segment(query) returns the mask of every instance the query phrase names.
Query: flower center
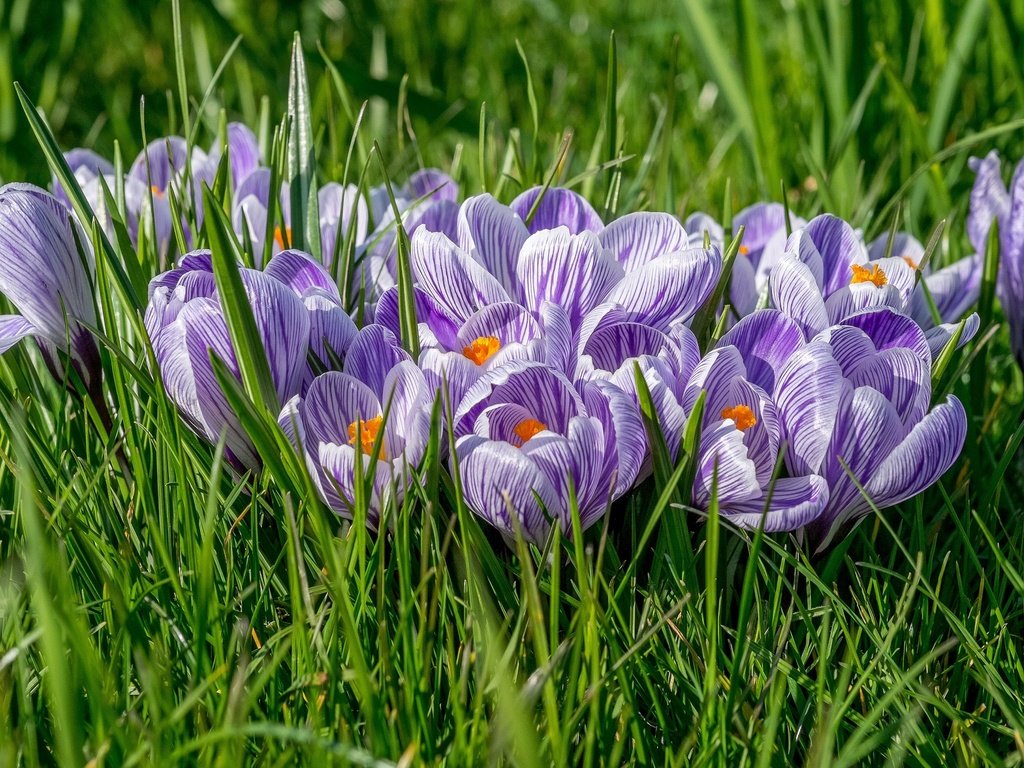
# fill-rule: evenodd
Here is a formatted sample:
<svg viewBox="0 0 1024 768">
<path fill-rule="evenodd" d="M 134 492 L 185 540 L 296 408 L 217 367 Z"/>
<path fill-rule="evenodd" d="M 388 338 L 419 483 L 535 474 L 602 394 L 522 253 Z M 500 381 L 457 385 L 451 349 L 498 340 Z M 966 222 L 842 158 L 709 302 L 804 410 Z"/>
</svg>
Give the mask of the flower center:
<svg viewBox="0 0 1024 768">
<path fill-rule="evenodd" d="M 382 415 L 366 420 L 357 420 L 348 425 L 349 445 L 355 445 L 358 440 L 361 453 L 369 455 L 372 451 L 382 424 Z M 382 460 L 387 460 L 383 444 L 377 457 Z"/>
<path fill-rule="evenodd" d="M 541 432 L 547 429 L 547 425 L 533 418 L 528 418 L 523 420 L 516 425 L 513 430 L 519 441 L 520 446 Z"/>
<path fill-rule="evenodd" d="M 281 227 L 275 227 L 274 234 L 274 240 L 281 250 L 289 249 L 292 238 L 292 227 L 285 227 L 283 233 Z"/>
<path fill-rule="evenodd" d="M 860 265 L 854 264 L 850 266 L 853 273 L 850 283 L 852 284 L 868 282 L 873 283 L 876 287 L 881 287 L 887 284 L 888 280 L 884 272 L 877 264 L 871 265 L 870 269 Z"/>
<path fill-rule="evenodd" d="M 497 353 L 501 348 L 501 344 L 498 338 L 491 336 L 481 336 L 472 341 L 469 345 L 463 348 L 463 355 L 478 366 L 482 365 Z"/>
<path fill-rule="evenodd" d="M 151 185 L 151 192 L 153 196 L 158 199 L 163 199 L 165 196 L 165 192 L 156 185 Z"/>
<path fill-rule="evenodd" d="M 757 424 L 757 420 L 752 410 L 749 406 L 742 404 L 738 404 L 722 410 L 721 415 L 722 419 L 728 419 L 733 420 L 737 429 L 743 432 Z"/>
<path fill-rule="evenodd" d="M 741 255 L 748 255 L 750 250 L 748 246 L 740 244 L 738 251 Z"/>
<path fill-rule="evenodd" d="M 902 258 L 909 267 L 914 270 L 917 270 L 919 265 L 914 259 L 909 256 L 903 256 Z"/>
</svg>

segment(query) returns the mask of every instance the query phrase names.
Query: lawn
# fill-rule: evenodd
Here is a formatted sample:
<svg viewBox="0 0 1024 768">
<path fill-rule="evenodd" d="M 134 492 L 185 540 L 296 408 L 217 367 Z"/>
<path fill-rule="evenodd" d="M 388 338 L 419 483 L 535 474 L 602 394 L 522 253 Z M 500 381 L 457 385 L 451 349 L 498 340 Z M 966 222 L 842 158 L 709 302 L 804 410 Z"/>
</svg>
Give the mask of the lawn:
<svg viewBox="0 0 1024 768">
<path fill-rule="evenodd" d="M 1024 439 L 1021 335 L 1024 214 L 1013 205 L 990 231 L 969 158 L 1000 152 L 1003 180 L 1024 153 L 1024 3 L 1013 0 L 682 2 L 256 2 L 18 2 L 0 5 L 0 180 L 38 184 L 66 195 L 66 257 L 49 310 L 58 327 L 44 342 L 6 343 L 7 315 L 42 323 L 16 291 L 23 272 L 52 285 L 53 251 L 25 260 L 20 228 L 0 190 L 0 702 L 0 766 L 69 765 L 667 765 L 1024 765 Z M 583 304 L 602 276 L 591 272 L 557 298 L 544 275 L 557 261 L 542 250 L 537 274 L 465 267 L 429 216 L 485 249 L 468 198 L 489 193 L 481 214 L 506 215 L 543 242 L 548 200 L 579 200 L 559 188 L 580 193 L 602 225 L 660 212 L 688 238 L 687 280 L 648 291 L 673 323 L 643 316 L 661 351 L 628 356 L 606 385 L 553 370 L 561 321 L 537 295 L 566 308 L 569 356 L 599 306 Z M 743 210 L 760 201 L 782 203 L 778 242 L 808 262 L 836 247 L 813 233 L 842 220 L 849 253 L 877 239 L 879 250 L 843 263 L 843 290 L 895 300 L 905 232 L 918 240 L 897 314 L 917 334 L 869 375 L 836 364 L 815 380 L 814 323 L 769 280 L 741 311 L 737 270 L 758 231 Z M 577 410 L 575 454 L 551 459 L 563 475 L 518 496 L 490 474 L 539 447 L 552 422 L 522 417 L 497 452 L 467 432 L 499 428 L 500 384 L 455 392 L 455 368 L 434 369 L 430 354 L 446 344 L 435 320 L 452 284 L 482 303 L 516 305 L 536 332 L 517 364 Z M 844 489 L 859 524 L 778 524 L 729 500 L 726 455 L 707 452 L 722 427 L 753 457 L 751 429 L 783 424 L 754 486 L 767 509 L 799 475 L 785 406 L 809 391 L 816 408 L 852 382 L 896 403 L 855 424 L 826 472 L 832 500 Z M 717 405 L 714 376 L 695 373 L 764 313 L 799 342 L 766 383 L 746 364 L 762 408 Z M 882 493 L 888 460 L 906 458 L 896 437 L 959 402 L 967 436 L 948 440 L 949 461 L 910 494 Z M 154 280 L 194 248 L 210 248 L 209 264 L 192 272 L 223 343 L 194 339 L 184 311 Z M 316 256 L 316 295 L 282 293 L 279 250 L 289 244 Z M 686 338 L 696 356 L 680 381 L 696 385 L 664 406 L 660 362 Z M 262 199 L 243 199 L 235 123 L 251 127 L 253 165 L 268 167 Z M 450 346 L 480 368 L 497 354 L 467 320 Z M 948 289 L 959 312 L 947 319 L 938 269 L 971 263 L 973 288 Z M 106 175 L 75 174 L 62 152 L 88 146 L 112 164 Z M 350 452 L 346 481 L 332 452 L 308 452 L 321 430 Z M 312 331 L 325 301 L 347 350 Z M 169 181 L 156 181 L 171 135 L 186 137 Z M 321 184 L 353 185 L 329 223 Z M 826 337 L 855 315 L 835 314 L 818 277 Z M 343 410 L 366 390 L 381 418 Z M 606 295 L 623 297 L 634 273 L 626 262 Z M 182 375 L 168 329 L 180 329 L 189 364 Z M 452 263 L 469 274 L 430 293 Z M 572 232 L 572 247 L 597 249 L 598 235 Z M 696 211 L 722 225 L 720 234 L 697 227 Z M 857 456 L 875 451 L 870 472 L 857 470 Z M 392 327 L 387 344 L 362 327 Z M 951 326 L 929 347 L 936 318 Z M 784 373 L 808 382 L 784 392 Z"/>
</svg>

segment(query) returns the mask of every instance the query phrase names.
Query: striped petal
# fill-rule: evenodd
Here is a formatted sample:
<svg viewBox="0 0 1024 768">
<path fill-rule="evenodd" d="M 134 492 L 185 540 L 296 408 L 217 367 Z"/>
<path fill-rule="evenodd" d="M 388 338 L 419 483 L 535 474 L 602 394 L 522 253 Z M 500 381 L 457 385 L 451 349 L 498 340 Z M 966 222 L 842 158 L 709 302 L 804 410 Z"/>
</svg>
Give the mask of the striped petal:
<svg viewBox="0 0 1024 768">
<path fill-rule="evenodd" d="M 1000 159 L 996 151 L 992 150 L 983 158 L 970 158 L 969 165 L 976 175 L 970 196 L 969 212 L 967 218 L 967 230 L 969 239 L 976 253 L 983 255 L 986 251 L 988 234 L 993 220 L 997 220 L 1002 224 L 1010 212 L 1010 196 L 1002 179 Z"/>
<path fill-rule="evenodd" d="M 449 316 L 463 324 L 476 312 L 486 305 L 509 300 L 507 293 L 490 273 L 444 235 L 422 229 L 413 236 L 411 248 L 411 263 L 420 289 Z"/>
<path fill-rule="evenodd" d="M 384 384 L 388 374 L 393 367 L 404 360 L 409 360 L 409 355 L 402 348 L 393 333 L 381 325 L 369 325 L 359 331 L 349 348 L 345 363 L 345 372 L 365 383 L 380 401 L 384 396 Z"/>
<path fill-rule="evenodd" d="M 466 199 L 460 208 L 458 218 L 458 245 L 470 254 L 494 276 L 503 287 L 509 296 L 518 301 L 523 301 L 516 272 L 520 251 L 529 236 L 529 232 L 519 216 L 510 208 L 499 203 L 488 193 Z"/>
<path fill-rule="evenodd" d="M 710 296 L 716 286 L 721 270 L 721 256 L 717 246 L 709 249 L 692 249 L 661 257 L 628 275 L 609 292 L 605 301 L 621 306 L 629 319 L 665 331 L 675 322 L 689 320 Z"/>
<path fill-rule="evenodd" d="M 565 226 L 532 235 L 523 246 L 517 266 L 517 276 L 522 288 L 527 307 L 536 314 L 546 300 L 565 308 L 572 327 L 577 327 L 585 314 L 597 306 L 623 276 L 622 269 L 609 253 L 602 248 L 596 236 L 588 232 L 574 236 Z"/>
<path fill-rule="evenodd" d="M 741 528 L 756 529 L 760 526 L 763 516 L 765 533 L 797 530 L 811 523 L 822 513 L 829 499 L 828 485 L 822 477 L 814 475 L 792 478 L 778 478 L 769 496 L 768 488 L 760 499 L 733 502 L 721 510 L 724 517 Z"/>
<path fill-rule="evenodd" d="M 768 392 L 774 391 L 776 378 L 788 360 L 804 343 L 804 336 L 796 322 L 778 310 L 763 309 L 743 318 L 720 339 L 717 347 L 732 346 L 736 348 L 743 359 L 748 380 Z"/>
<path fill-rule="evenodd" d="M 22 317 L 18 315 L 2 315 L 0 318 L 0 354 L 4 353 L 20 341 L 25 338 L 34 334 L 34 329 L 32 325 Z"/>
<path fill-rule="evenodd" d="M 796 321 L 808 339 L 829 326 L 829 319 L 822 293 L 822 289 L 812 270 L 794 254 L 787 254 L 778 263 L 770 274 L 769 287 L 772 305 Z"/>
<path fill-rule="evenodd" d="M 518 520 L 518 527 L 526 540 L 541 542 L 549 531 L 548 514 L 560 518 L 565 516 L 557 492 L 545 475 L 529 457 L 509 443 L 489 440 L 475 436 L 467 436 L 460 439 L 455 447 L 465 501 L 473 511 L 507 536 L 512 536 L 516 529 L 512 516 Z"/>
<path fill-rule="evenodd" d="M 602 246 L 610 251 L 627 274 L 664 255 L 684 250 L 688 247 L 688 235 L 680 222 L 670 214 L 658 212 L 637 212 L 622 216 L 603 229 L 599 235 Z"/>
</svg>

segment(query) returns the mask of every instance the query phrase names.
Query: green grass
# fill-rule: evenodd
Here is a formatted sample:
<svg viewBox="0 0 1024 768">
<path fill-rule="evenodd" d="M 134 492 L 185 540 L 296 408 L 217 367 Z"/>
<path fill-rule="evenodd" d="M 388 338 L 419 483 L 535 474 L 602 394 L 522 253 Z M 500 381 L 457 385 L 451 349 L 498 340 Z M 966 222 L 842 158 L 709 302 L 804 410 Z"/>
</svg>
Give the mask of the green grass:
<svg viewBox="0 0 1024 768">
<path fill-rule="evenodd" d="M 51 380 L 27 344 L 0 358 L 0 765 L 483 765 L 1021 765 L 1024 761 L 1024 487 L 1017 449 L 1024 436 L 1021 378 L 1000 328 L 953 358 L 945 383 L 967 404 L 971 427 L 961 463 L 924 496 L 868 518 L 849 539 L 814 559 L 791 537 L 738 533 L 713 515 L 708 524 L 673 505 L 671 467 L 614 507 L 603 527 L 540 549 L 505 545 L 464 509 L 434 445 L 422 472 L 433 479 L 390 512 L 388 536 L 344 525 L 317 502 L 259 406 L 246 406 L 269 463 L 263 476 L 238 478 L 180 420 L 151 374 L 134 300 L 158 266 L 152 253 L 135 256 L 116 237 L 98 260 L 105 380 L 115 419 L 109 430 L 92 407 Z M 129 160 L 142 141 L 137 96 L 146 93 L 146 136 L 182 129 L 180 85 L 203 144 L 213 139 L 222 107 L 256 125 L 264 93 L 272 116 L 285 112 L 292 30 L 301 29 L 307 46 L 312 134 L 322 177 L 396 181 L 422 162 L 452 168 L 468 193 L 487 188 L 508 199 L 524 184 L 571 180 L 610 211 L 704 208 L 717 215 L 782 191 L 800 215 L 829 209 L 876 233 L 888 230 L 898 201 L 905 225 L 924 239 L 940 219 L 948 219 L 937 262 L 965 252 L 966 154 L 997 146 L 1019 155 L 1024 98 L 1017 61 L 1024 11 L 1019 3 L 930 1 L 919 11 L 889 3 L 645 3 L 419 4 L 257 3 L 253 15 L 184 1 L 179 84 L 169 3 L 113 3 L 105 16 L 71 0 L 52 26 L 32 1 L 4 5 L 0 60 L 44 111 L 62 147 L 93 142 L 109 155 L 116 140 Z M 47 180 L 47 162 L 11 90 L 0 98 L 3 177 Z M 253 369 L 232 393 L 239 403 L 260 402 L 260 371 Z M 201 111 L 203 95 L 236 34 L 245 35 Z M 206 235 L 220 254 L 231 246 L 216 217 Z M 371 96 L 366 120 L 354 136 L 354 115 Z M 217 279 L 231 286 L 230 260 L 221 259 Z M 615 66 L 609 67 L 609 31 L 615 27 Z"/>
</svg>

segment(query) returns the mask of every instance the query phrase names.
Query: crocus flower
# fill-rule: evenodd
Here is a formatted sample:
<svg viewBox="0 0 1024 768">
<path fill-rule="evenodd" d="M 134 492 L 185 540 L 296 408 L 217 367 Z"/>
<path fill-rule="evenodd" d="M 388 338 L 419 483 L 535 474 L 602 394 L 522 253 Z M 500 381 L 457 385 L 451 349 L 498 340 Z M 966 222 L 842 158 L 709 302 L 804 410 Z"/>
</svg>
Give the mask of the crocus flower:
<svg viewBox="0 0 1024 768">
<path fill-rule="evenodd" d="M 412 239 L 411 264 L 417 281 L 415 292 L 424 346 L 467 358 L 479 367 L 505 361 L 507 354 L 548 362 L 572 377 L 577 362 L 572 353 L 572 338 L 586 325 L 588 337 L 598 334 L 593 343 L 603 344 L 599 319 L 642 326 L 664 333 L 675 323 L 688 321 L 714 289 L 721 265 L 718 249 L 688 248 L 686 234 L 679 223 L 666 214 L 633 214 L 611 224 L 598 235 L 586 230 L 574 236 L 566 227 L 529 234 L 518 215 L 486 194 L 466 201 L 460 214 L 459 246 L 443 234 L 418 231 Z M 428 367 L 447 361 L 447 379 L 460 382 L 457 392 L 463 392 L 475 377 L 473 366 L 434 354 L 422 362 Z M 398 332 L 397 287 L 382 295 L 375 312 L 376 321 Z M 544 338 L 544 342 L 533 346 L 534 355 L 525 354 L 524 343 Z M 510 352 L 495 357 L 511 344 Z"/>
<path fill-rule="evenodd" d="M 209 355 L 212 349 L 237 378 L 240 374 L 213 277 L 209 251 L 196 251 L 182 257 L 177 268 L 155 278 L 150 285 L 150 300 L 145 321 L 167 392 L 195 431 L 213 443 L 226 431 L 228 457 L 238 466 L 251 469 L 259 466 L 258 456 L 216 381 Z M 279 400 L 283 403 L 301 392 L 319 371 L 332 368 L 344 358 L 357 332 L 351 320 L 341 307 L 337 291 L 328 274 L 306 254 L 288 250 L 275 257 L 264 270 L 240 269 Z"/>
<path fill-rule="evenodd" d="M 738 232 L 740 227 L 744 228 L 743 239 L 734 262 L 730 285 L 730 302 L 738 317 L 742 317 L 754 311 L 767 287 L 769 274 L 784 252 L 788 235 L 785 207 L 779 203 L 756 203 L 737 213 L 733 219 L 733 232 Z M 807 225 L 803 219 L 790 214 L 790 229 L 797 229 Z"/>
<path fill-rule="evenodd" d="M 114 171 L 112 163 L 91 149 L 81 148 L 76 148 L 64 153 L 64 157 L 80 186 L 84 186 L 94 178 L 104 175 L 112 175 Z M 55 173 L 52 177 L 53 195 L 68 208 L 72 208 L 67 195 Z"/>
<path fill-rule="evenodd" d="M 0 316 L 0 352 L 4 352 L 23 338 L 31 337 L 35 339 L 52 374 L 59 380 L 65 378 L 60 356 L 66 354 L 90 393 L 98 392 L 101 375 L 99 351 L 88 327 L 96 327 L 97 319 L 91 285 L 91 254 L 87 239 L 80 230 L 76 241 L 76 226 L 68 209 L 53 196 L 38 187 L 26 184 L 9 184 L 0 188 L 0 292 L 21 314 Z M 79 243 L 86 253 L 80 254 Z"/>
<path fill-rule="evenodd" d="M 691 502 L 698 509 L 708 510 L 714 489 L 722 516 L 740 527 L 757 528 L 764 518 L 764 529 L 769 532 L 798 530 L 819 517 L 830 496 L 826 480 L 811 470 L 773 479 L 783 439 L 776 403 L 769 394 L 784 363 L 804 344 L 801 332 L 792 320 L 773 310 L 761 310 L 742 319 L 699 363 L 684 387 L 680 405 L 688 413 L 702 391 L 706 396 L 697 468 Z"/>
<path fill-rule="evenodd" d="M 354 185 L 343 186 L 334 182 L 323 185 L 318 192 L 318 205 L 320 228 L 322 263 L 328 268 L 332 265 L 335 253 L 343 244 L 350 226 L 355 226 L 354 238 L 357 246 L 365 240 L 368 216 L 366 203 Z M 262 260 L 267 229 L 266 219 L 269 195 L 270 173 L 269 168 L 256 168 L 236 188 L 232 216 L 233 229 L 241 237 L 247 234 L 252 245 L 254 261 L 258 266 Z M 273 229 L 272 255 L 290 247 L 292 240 L 291 204 L 288 183 L 282 183 L 278 198 L 278 221 L 283 220 L 284 227 L 277 223 Z M 353 211 L 356 218 L 352 222 Z"/>
<path fill-rule="evenodd" d="M 816 474 L 824 478 L 829 488 L 828 502 L 819 517 L 807 528 L 811 542 L 821 550 L 843 529 L 871 511 L 865 493 L 879 509 L 890 507 L 923 491 L 949 469 L 962 449 L 966 434 L 966 412 L 954 396 L 931 409 L 931 355 L 924 332 L 909 318 L 887 307 L 858 313 L 823 331 L 791 356 L 775 382 L 774 396 L 790 475 Z"/>
<path fill-rule="evenodd" d="M 786 252 L 771 271 L 769 285 L 772 305 L 794 318 L 809 338 L 852 315 L 869 308 L 888 307 L 904 313 L 911 311 L 916 285 L 916 269 L 899 256 L 869 261 L 867 251 L 856 231 L 845 221 L 829 214 L 823 214 L 810 221 L 807 226 L 794 232 L 786 243 Z M 955 327 L 945 323 L 927 330 L 928 343 L 935 349 L 942 349 Z M 977 330 L 977 323 L 973 321 L 965 327 L 960 343 L 966 343 Z"/>
<path fill-rule="evenodd" d="M 970 158 L 970 167 L 977 175 L 971 194 L 967 225 L 968 236 L 977 254 L 986 253 L 988 236 L 993 220 L 999 222 L 1000 266 L 997 284 L 998 294 L 1009 324 L 1011 348 L 1019 364 L 1024 368 L 1024 308 L 1024 161 L 1018 163 L 1008 191 L 1002 177 L 1001 162 L 997 152 L 993 150 L 984 158 Z"/>
<path fill-rule="evenodd" d="M 571 532 L 574 496 L 583 529 L 599 520 L 612 502 L 631 487 L 642 465 L 646 444 L 638 410 L 621 391 L 607 382 L 589 382 L 579 394 L 564 374 L 540 362 L 514 361 L 486 372 L 470 389 L 455 413 L 454 428 L 457 439 L 453 463 L 457 463 L 467 506 L 509 537 L 518 529 L 527 540 L 541 543 L 554 523 Z"/>
<path fill-rule="evenodd" d="M 351 519 L 356 498 L 355 477 L 356 460 L 361 461 L 363 477 L 371 477 L 367 521 L 370 527 L 376 529 L 383 512 L 392 502 L 400 503 L 411 480 L 410 470 L 420 463 L 428 442 L 433 396 L 421 372 L 400 347 L 393 334 L 380 326 L 370 325 L 361 331 L 351 345 L 344 372 L 327 372 L 315 378 L 304 397 L 296 397 L 286 404 L 279 421 L 300 447 L 315 484 L 323 500 L 339 515 Z"/>
<path fill-rule="evenodd" d="M 241 123 L 231 122 L 226 127 L 232 188 L 236 189 L 244 179 L 261 165 L 261 156 L 257 139 L 251 129 Z M 210 149 L 209 157 L 214 169 L 220 162 L 223 151 L 219 136 Z"/>
</svg>

